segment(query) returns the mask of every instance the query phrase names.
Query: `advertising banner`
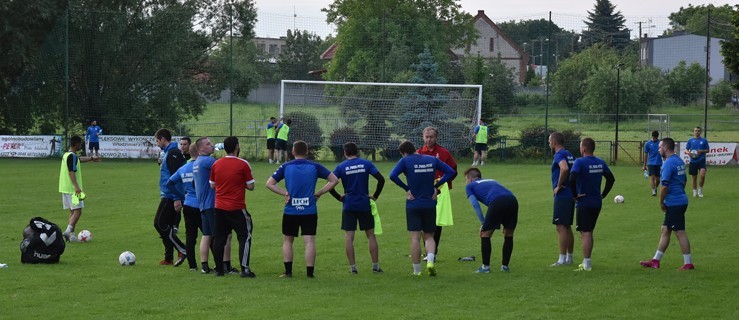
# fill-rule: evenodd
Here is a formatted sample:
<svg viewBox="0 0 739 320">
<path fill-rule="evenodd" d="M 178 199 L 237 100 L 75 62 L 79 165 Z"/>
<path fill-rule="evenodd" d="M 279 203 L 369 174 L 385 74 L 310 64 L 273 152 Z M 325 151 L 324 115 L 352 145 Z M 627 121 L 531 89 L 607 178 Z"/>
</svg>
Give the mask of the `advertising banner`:
<svg viewBox="0 0 739 320">
<path fill-rule="evenodd" d="M 706 154 L 706 165 L 724 165 L 731 164 L 736 165 L 739 160 L 737 157 L 737 143 L 709 142 L 710 152 Z M 679 142 L 678 144 L 679 148 L 678 153 L 686 164 L 688 164 L 690 160 L 690 156 L 684 153 L 686 142 Z"/>
<path fill-rule="evenodd" d="M 99 138 L 99 151 L 101 158 L 120 158 L 143 159 L 155 159 L 160 156 L 161 149 L 157 146 L 153 136 L 138 136 L 116 135 L 101 135 Z M 180 141 L 173 137 L 173 141 Z"/>
<path fill-rule="evenodd" d="M 0 135 L 0 157 L 36 158 L 48 157 L 61 155 L 62 141 L 61 136 L 55 135 L 21 136 L 6 136 Z"/>
</svg>

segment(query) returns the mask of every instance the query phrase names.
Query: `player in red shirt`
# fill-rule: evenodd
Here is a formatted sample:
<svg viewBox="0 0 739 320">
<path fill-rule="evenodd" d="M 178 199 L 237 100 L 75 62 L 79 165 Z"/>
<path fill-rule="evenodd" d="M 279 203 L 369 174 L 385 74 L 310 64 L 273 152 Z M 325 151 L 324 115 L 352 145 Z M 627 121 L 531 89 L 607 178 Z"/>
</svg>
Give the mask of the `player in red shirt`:
<svg viewBox="0 0 739 320">
<path fill-rule="evenodd" d="M 252 221 L 251 216 L 246 209 L 244 190 L 253 190 L 255 181 L 249 163 L 245 160 L 238 158 L 240 150 L 237 138 L 232 136 L 224 139 L 224 146 L 227 156 L 218 160 L 213 164 L 210 176 L 210 186 L 215 189 L 216 196 L 214 220 L 215 224 L 213 253 L 215 262 L 217 276 L 223 276 L 226 271 L 223 262 L 223 252 L 228 236 L 232 230 L 236 232 L 239 243 L 239 253 L 241 268 L 241 277 L 252 278 L 256 276 L 250 269 L 250 256 L 252 228 Z"/>
<path fill-rule="evenodd" d="M 424 129 L 423 134 L 424 146 L 416 151 L 420 154 L 434 156 L 454 169 L 455 173 L 447 183 L 450 190 L 452 189 L 452 181 L 457 175 L 457 164 L 449 151 L 445 148 L 437 144 L 438 131 L 435 127 L 429 126 Z M 442 201 L 437 202 L 437 227 L 434 233 L 434 239 L 436 243 L 436 248 L 435 255 L 438 256 L 438 248 L 443 226 L 439 225 L 440 212 Z M 435 174 L 435 181 L 445 174 L 441 171 L 437 170 Z M 452 213 L 450 205 L 446 214 L 451 215 Z"/>
</svg>

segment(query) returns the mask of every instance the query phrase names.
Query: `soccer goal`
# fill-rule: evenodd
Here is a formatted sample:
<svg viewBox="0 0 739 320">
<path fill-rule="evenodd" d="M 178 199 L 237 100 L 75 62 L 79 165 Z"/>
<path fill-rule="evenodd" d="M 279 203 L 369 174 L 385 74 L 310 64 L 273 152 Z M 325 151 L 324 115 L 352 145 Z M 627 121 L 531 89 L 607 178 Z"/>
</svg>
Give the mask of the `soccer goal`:
<svg viewBox="0 0 739 320">
<path fill-rule="evenodd" d="M 661 137 L 670 137 L 670 119 L 669 114 L 647 114 L 647 132 L 650 133 L 655 130 L 659 131 Z"/>
<path fill-rule="evenodd" d="M 454 152 L 471 146 L 471 131 L 481 117 L 482 85 L 448 85 L 432 84 L 345 82 L 282 80 L 281 87 L 279 113 L 285 120 L 291 119 L 289 141 L 305 140 L 313 150 L 325 147 L 334 148 L 342 146 L 346 142 L 355 142 L 362 150 L 396 150 L 400 142 L 409 140 L 417 147 L 422 146 L 422 130 L 429 125 L 439 129 L 439 144 Z"/>
</svg>

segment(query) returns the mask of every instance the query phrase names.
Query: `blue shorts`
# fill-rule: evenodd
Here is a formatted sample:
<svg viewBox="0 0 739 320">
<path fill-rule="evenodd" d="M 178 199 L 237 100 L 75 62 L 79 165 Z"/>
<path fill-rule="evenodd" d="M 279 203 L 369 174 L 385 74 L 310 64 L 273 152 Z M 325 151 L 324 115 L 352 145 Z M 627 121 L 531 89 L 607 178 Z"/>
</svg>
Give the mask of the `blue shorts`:
<svg viewBox="0 0 739 320">
<path fill-rule="evenodd" d="M 362 212 L 360 211 L 342 211 L 342 218 L 341 229 L 345 231 L 353 231 L 357 230 L 357 222 L 359 225 L 360 230 L 367 230 L 374 229 L 375 225 L 373 217 L 371 211 Z"/>
<path fill-rule="evenodd" d="M 495 229 L 500 229 L 501 224 L 506 230 L 515 230 L 517 225 L 518 213 L 518 203 L 515 196 L 508 195 L 499 197 L 491 202 L 489 206 L 480 231 L 487 231 Z"/>
<path fill-rule="evenodd" d="M 648 165 L 647 167 L 649 176 L 655 176 L 660 177 L 661 165 Z"/>
<path fill-rule="evenodd" d="M 666 206 L 667 211 L 665 214 L 663 225 L 667 227 L 671 230 L 676 231 L 685 230 L 685 213 L 687 209 L 688 205 Z"/>
<path fill-rule="evenodd" d="M 592 232 L 594 229 L 602 207 L 581 207 L 576 208 L 577 214 L 577 223 L 576 230 L 583 232 Z"/>
<path fill-rule="evenodd" d="M 706 169 L 706 161 L 704 158 L 703 160 L 696 162 L 690 162 L 689 165 L 689 175 L 697 175 L 701 168 L 702 169 Z"/>
<path fill-rule="evenodd" d="M 436 207 L 432 207 L 428 208 L 406 208 L 407 228 L 408 231 L 422 231 L 425 233 L 431 233 L 435 232 L 436 228 Z"/>
<path fill-rule="evenodd" d="M 214 236 L 215 221 L 214 214 L 216 209 L 212 208 L 201 211 L 201 220 L 202 226 L 201 230 L 203 236 Z"/>
<path fill-rule="evenodd" d="M 559 225 L 565 225 L 570 226 L 573 224 L 575 208 L 575 203 L 574 199 L 570 198 L 562 198 L 554 197 L 553 213 L 553 217 L 552 224 Z M 567 193 L 569 191 L 566 189 Z"/>
</svg>

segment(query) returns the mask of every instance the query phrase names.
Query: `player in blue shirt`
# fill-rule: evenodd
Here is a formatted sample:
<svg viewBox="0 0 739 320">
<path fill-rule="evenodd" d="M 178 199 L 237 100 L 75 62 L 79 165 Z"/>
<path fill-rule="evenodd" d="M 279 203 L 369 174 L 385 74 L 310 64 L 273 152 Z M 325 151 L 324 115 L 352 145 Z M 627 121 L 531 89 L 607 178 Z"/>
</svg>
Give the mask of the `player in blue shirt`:
<svg viewBox="0 0 739 320">
<path fill-rule="evenodd" d="M 103 131 L 97 124 L 96 120 L 93 120 L 90 126 L 86 129 L 85 139 L 88 143 L 88 148 L 90 153 L 89 155 L 94 158 L 99 158 L 99 135 L 101 135 Z"/>
<path fill-rule="evenodd" d="M 503 226 L 504 242 L 502 248 L 502 258 L 501 271 L 510 271 L 509 264 L 513 248 L 513 237 L 518 218 L 518 203 L 516 198 L 512 192 L 493 179 L 482 179 L 480 170 L 476 168 L 470 168 L 465 171 L 466 183 L 466 192 L 468 199 L 474 210 L 481 224 L 480 232 L 482 260 L 482 266 L 475 272 L 480 273 L 490 273 L 490 260 L 492 248 L 491 239 L 493 232 Z M 478 202 L 481 202 L 488 207 L 486 215 L 483 217 L 482 211 Z"/>
<path fill-rule="evenodd" d="M 308 278 L 313 278 L 316 252 L 315 245 L 315 239 L 318 219 L 316 202 L 320 196 L 330 191 L 338 182 L 338 178 L 326 168 L 320 164 L 307 160 L 308 146 L 304 141 L 299 140 L 293 144 L 292 153 L 295 159 L 280 166 L 267 182 L 267 188 L 276 193 L 285 197 L 284 215 L 282 221 L 283 245 L 283 261 L 286 269 L 281 277 L 292 277 L 293 247 L 294 238 L 298 236 L 300 230 L 305 243 L 305 258 Z M 329 181 L 318 192 L 315 189 L 318 177 Z M 285 190 L 276 184 L 285 179 Z"/>
<path fill-rule="evenodd" d="M 706 139 L 701 137 L 702 127 L 695 127 L 694 132 L 694 138 L 690 138 L 686 144 L 685 153 L 690 156 L 689 173 L 692 178 L 693 197 L 699 196 L 698 197 L 703 198 L 703 193 L 702 189 L 705 181 L 706 167 L 706 155 L 710 150 L 708 142 Z M 697 186 L 697 176 L 700 172 L 700 184 Z"/>
<path fill-rule="evenodd" d="M 169 179 L 181 166 L 185 164 L 185 160 L 178 146 L 178 142 L 172 142 L 172 137 L 170 131 L 166 129 L 159 129 L 154 135 L 157 145 L 161 148 L 164 153 L 163 160 L 160 167 L 160 177 L 159 184 L 161 200 L 154 219 L 154 226 L 162 240 L 165 250 L 164 259 L 159 263 L 162 265 L 173 265 L 173 248 L 179 252 L 178 259 L 174 264 L 177 267 L 185 261 L 187 252 L 185 246 L 177 236 L 180 213 L 183 198 L 170 191 L 167 185 Z"/>
<path fill-rule="evenodd" d="M 377 169 L 372 162 L 358 157 L 358 149 L 356 143 L 348 142 L 343 145 L 344 155 L 347 159 L 338 165 L 332 173 L 341 181 L 345 193 L 341 195 L 333 189 L 329 191 L 338 201 L 343 202 L 342 217 L 342 228 L 345 232 L 345 249 L 352 275 L 358 273 L 355 261 L 354 247 L 353 242 L 358 223 L 360 230 L 364 230 L 369 242 L 369 249 L 372 261 L 372 269 L 374 273 L 383 273 L 379 265 L 379 257 L 377 240 L 374 232 L 375 222 L 371 211 L 370 200 L 377 200 L 384 186 L 385 180 L 383 176 Z M 377 185 L 373 195 L 369 196 L 369 179 L 372 175 L 377 181 Z"/>
<path fill-rule="evenodd" d="M 688 198 L 685 192 L 686 179 L 685 172 L 685 165 L 681 158 L 675 154 L 675 143 L 673 139 L 669 138 L 663 138 L 659 146 L 660 154 L 666 159 L 662 167 L 661 178 L 660 203 L 661 211 L 665 213 L 665 217 L 661 230 L 661 236 L 656 253 L 652 260 L 639 262 L 642 266 L 655 269 L 660 267 L 660 261 L 669 244 L 672 231 L 674 231 L 682 251 L 684 260 L 684 265 L 678 270 L 692 270 L 694 268 L 690 251 L 690 243 L 685 228 L 685 215 L 688 205 Z"/>
<path fill-rule="evenodd" d="M 662 157 L 659 151 L 659 131 L 652 131 L 652 139 L 646 142 L 644 146 L 644 162 L 642 170 L 646 170 L 650 179 L 650 185 L 652 189 L 652 196 L 656 196 L 656 190 L 659 180 L 662 162 Z"/>
<path fill-rule="evenodd" d="M 407 192 L 406 209 L 407 229 L 410 233 L 411 254 L 413 265 L 414 275 L 421 275 L 420 257 L 421 253 L 420 239 L 423 234 L 427 256 L 427 270 L 431 276 L 436 276 L 435 262 L 435 242 L 433 237 L 436 226 L 436 199 L 440 186 L 450 180 L 456 173 L 452 167 L 435 157 L 417 154 L 414 146 L 411 142 L 407 141 L 400 144 L 398 149 L 403 157 L 390 172 L 390 179 Z M 438 182 L 434 183 L 435 171 L 440 169 L 444 174 Z M 406 176 L 407 185 L 398 177 L 402 173 Z"/>
<path fill-rule="evenodd" d="M 615 178 L 607 165 L 603 160 L 594 156 L 595 142 L 592 138 L 587 137 L 581 140 L 580 147 L 581 158 L 576 159 L 570 173 L 570 185 L 572 189 L 573 195 L 576 199 L 577 231 L 580 231 L 582 240 L 583 259 L 583 263 L 579 265 L 577 270 L 582 271 L 590 271 L 592 267 L 591 262 L 591 256 L 593 245 L 593 233 L 602 205 L 602 199 L 606 197 L 610 191 L 615 181 Z M 605 176 L 606 184 L 601 194 L 601 181 Z"/>
<path fill-rule="evenodd" d="M 563 265 L 571 265 L 573 260 L 574 236 L 571 228 L 574 218 L 575 202 L 572 196 L 572 191 L 567 188 L 570 170 L 574 162 L 574 157 L 564 146 L 565 139 L 563 134 L 559 132 L 553 132 L 549 138 L 549 145 L 554 153 L 554 157 L 551 168 L 551 178 L 554 198 L 552 223 L 556 226 L 556 230 L 558 235 L 559 249 L 559 257 L 557 261 L 550 266 L 555 267 Z"/>
<path fill-rule="evenodd" d="M 172 175 L 167 183 L 168 189 L 180 198 L 185 198 L 182 209 L 185 222 L 186 234 L 186 238 L 185 245 L 187 253 L 187 260 L 191 271 L 197 271 L 197 264 L 195 252 L 195 246 L 197 242 L 198 229 L 202 229 L 200 209 L 195 189 L 193 173 L 193 168 L 194 162 L 198 156 L 197 146 L 193 144 L 189 146 L 188 154 L 192 155 L 189 161 L 181 167 Z"/>
</svg>

